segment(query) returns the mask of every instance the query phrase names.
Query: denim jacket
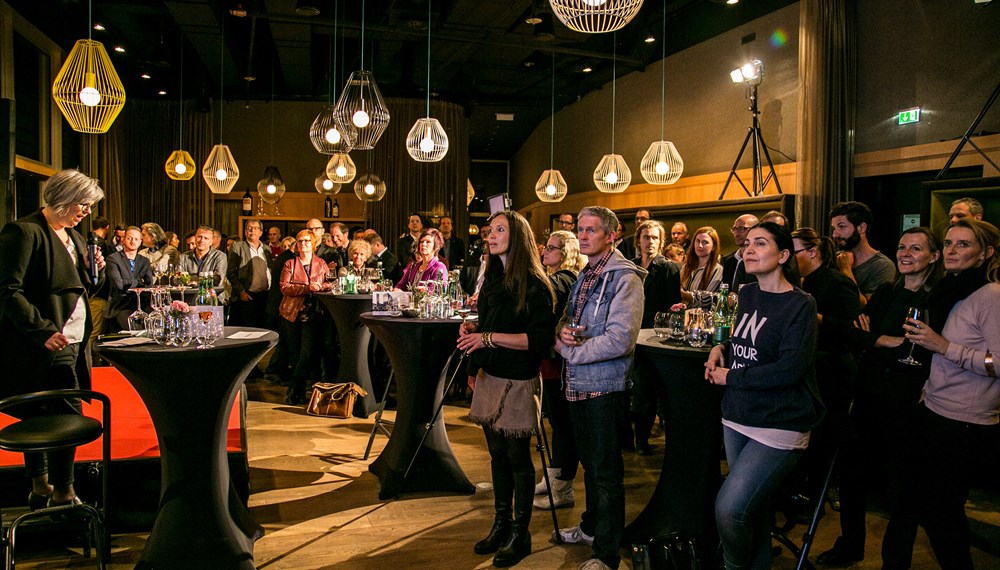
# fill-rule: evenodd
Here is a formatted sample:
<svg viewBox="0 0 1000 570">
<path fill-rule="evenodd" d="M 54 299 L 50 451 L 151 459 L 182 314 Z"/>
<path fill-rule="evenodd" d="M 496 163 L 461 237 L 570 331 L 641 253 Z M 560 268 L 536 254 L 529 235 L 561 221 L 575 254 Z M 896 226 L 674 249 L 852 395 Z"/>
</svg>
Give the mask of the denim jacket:
<svg viewBox="0 0 1000 570">
<path fill-rule="evenodd" d="M 617 392 L 626 390 L 626 381 L 632 364 L 634 350 L 640 329 L 644 302 L 643 281 L 648 272 L 625 259 L 616 249 L 612 254 L 586 301 L 581 314 L 581 322 L 587 326 L 587 340 L 580 346 L 565 346 L 560 350 L 565 362 L 569 385 L 573 390 L 591 392 Z M 577 295 L 583 280 L 579 278 L 572 287 L 561 327 L 576 310 Z"/>
</svg>

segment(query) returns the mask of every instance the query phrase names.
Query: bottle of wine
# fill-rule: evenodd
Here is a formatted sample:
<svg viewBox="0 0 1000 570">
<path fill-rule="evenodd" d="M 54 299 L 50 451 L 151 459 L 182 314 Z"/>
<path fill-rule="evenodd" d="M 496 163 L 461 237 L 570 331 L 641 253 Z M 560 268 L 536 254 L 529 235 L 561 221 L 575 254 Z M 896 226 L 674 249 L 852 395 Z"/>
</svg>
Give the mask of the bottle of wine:
<svg viewBox="0 0 1000 570">
<path fill-rule="evenodd" d="M 327 196 L 324 201 L 324 217 L 329 218 L 333 216 L 333 202 L 331 198 Z"/>
<path fill-rule="evenodd" d="M 329 217 L 338 218 L 340 214 L 339 205 L 336 199 L 333 202 L 332 211 L 332 215 Z"/>
<path fill-rule="evenodd" d="M 242 216 L 251 216 L 253 213 L 253 199 L 250 193 L 249 188 L 247 188 L 242 198 Z"/>
</svg>

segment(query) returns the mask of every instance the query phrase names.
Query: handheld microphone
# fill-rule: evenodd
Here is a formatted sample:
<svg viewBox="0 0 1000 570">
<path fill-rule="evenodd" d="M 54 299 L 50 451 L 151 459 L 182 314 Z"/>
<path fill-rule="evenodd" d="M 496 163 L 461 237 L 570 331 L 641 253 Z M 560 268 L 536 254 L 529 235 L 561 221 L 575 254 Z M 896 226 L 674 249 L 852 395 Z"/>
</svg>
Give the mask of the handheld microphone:
<svg viewBox="0 0 1000 570">
<path fill-rule="evenodd" d="M 89 273 L 92 284 L 96 285 L 99 280 L 99 271 L 97 267 L 97 253 L 99 248 L 97 236 L 94 232 L 89 232 L 87 244 L 88 259 L 89 269 Z"/>
</svg>

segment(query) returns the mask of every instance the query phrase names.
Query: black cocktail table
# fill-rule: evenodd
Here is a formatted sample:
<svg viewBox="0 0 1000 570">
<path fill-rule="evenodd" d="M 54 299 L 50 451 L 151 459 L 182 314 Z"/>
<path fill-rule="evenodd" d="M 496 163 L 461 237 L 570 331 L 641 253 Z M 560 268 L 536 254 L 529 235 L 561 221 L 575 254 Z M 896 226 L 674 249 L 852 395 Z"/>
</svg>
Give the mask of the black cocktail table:
<svg viewBox="0 0 1000 570">
<path fill-rule="evenodd" d="M 377 410 L 378 402 L 373 391 L 368 358 L 368 347 L 371 337 L 370 331 L 361 321 L 359 317 L 363 313 L 371 310 L 372 296 L 368 294 L 337 294 L 325 293 L 313 293 L 322 303 L 335 322 L 340 345 L 340 360 L 337 375 L 333 382 L 354 382 L 361 386 L 367 393 L 365 397 L 356 399 L 352 413 L 353 417 L 366 418 Z"/>
</svg>

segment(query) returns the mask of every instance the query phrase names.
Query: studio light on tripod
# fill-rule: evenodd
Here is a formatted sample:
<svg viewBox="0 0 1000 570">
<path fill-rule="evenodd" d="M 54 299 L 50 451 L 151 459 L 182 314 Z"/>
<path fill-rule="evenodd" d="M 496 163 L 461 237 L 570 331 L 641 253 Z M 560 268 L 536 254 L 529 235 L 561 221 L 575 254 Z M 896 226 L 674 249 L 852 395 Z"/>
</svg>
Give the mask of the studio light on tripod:
<svg viewBox="0 0 1000 570">
<path fill-rule="evenodd" d="M 759 59 L 755 59 L 730 72 L 730 77 L 734 83 L 746 83 L 750 85 L 758 85 L 761 83 L 763 74 L 763 64 Z"/>
</svg>

